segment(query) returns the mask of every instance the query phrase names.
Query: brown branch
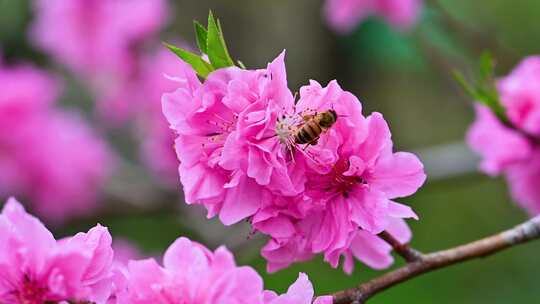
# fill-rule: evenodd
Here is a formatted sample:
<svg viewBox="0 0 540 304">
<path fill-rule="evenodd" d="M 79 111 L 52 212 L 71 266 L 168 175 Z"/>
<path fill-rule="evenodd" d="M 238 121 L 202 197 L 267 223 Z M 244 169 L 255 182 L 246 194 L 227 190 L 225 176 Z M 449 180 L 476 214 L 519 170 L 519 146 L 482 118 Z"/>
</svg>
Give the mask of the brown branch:
<svg viewBox="0 0 540 304">
<path fill-rule="evenodd" d="M 337 292 L 333 294 L 334 304 L 347 304 L 351 303 L 358 304 L 364 303 L 373 296 L 393 286 L 428 272 L 466 261 L 491 255 L 508 248 L 540 238 L 540 215 L 539 215 L 513 228 L 489 237 L 482 239 L 463 245 L 449 249 L 423 255 L 421 259 L 407 264 L 397 269 L 382 275 L 358 286 L 353 288 Z"/>
<path fill-rule="evenodd" d="M 377 235 L 391 246 L 392 246 L 395 252 L 402 257 L 408 262 L 414 262 L 419 260 L 423 258 L 422 253 L 412 248 L 408 244 L 404 244 L 395 238 L 387 231 L 383 231 L 383 232 Z"/>
</svg>

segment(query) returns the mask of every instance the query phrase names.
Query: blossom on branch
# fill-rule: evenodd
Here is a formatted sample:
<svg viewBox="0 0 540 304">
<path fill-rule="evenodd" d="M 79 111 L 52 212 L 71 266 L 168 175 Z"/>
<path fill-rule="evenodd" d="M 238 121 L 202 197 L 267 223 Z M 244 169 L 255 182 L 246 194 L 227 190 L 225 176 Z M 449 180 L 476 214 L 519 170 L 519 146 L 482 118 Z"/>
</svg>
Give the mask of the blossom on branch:
<svg viewBox="0 0 540 304">
<path fill-rule="evenodd" d="M 393 153 L 388 126 L 380 114 L 375 113 L 366 118 L 361 114 L 361 104 L 355 96 L 342 90 L 334 80 L 325 89 L 313 80 L 310 85 L 300 88 L 300 98 L 296 107 L 299 112 L 307 110 L 321 112 L 333 109 L 338 113 L 345 113 L 318 141 L 317 145 L 307 148 L 307 165 L 303 173 L 307 178 L 304 188 L 303 201 L 292 200 L 286 205 L 279 203 L 264 209 L 255 215 L 253 222 L 255 228 L 272 236 L 273 240 L 263 249 L 263 254 L 269 262 L 268 269 L 273 272 L 297 260 L 304 260 L 317 253 L 324 253 L 326 259 L 333 267 L 337 267 L 341 255 L 346 256 L 344 267 L 347 272 L 352 272 L 352 255 L 374 268 L 388 267 L 391 263 L 390 247 L 375 235 L 396 226 L 393 232 L 403 242 L 408 242 L 411 234 L 401 218 L 417 218 L 415 213 L 407 206 L 396 203 L 392 199 L 413 194 L 425 181 L 422 163 L 412 154 L 404 152 Z M 292 227 L 284 234 L 285 223 Z"/>
<path fill-rule="evenodd" d="M 508 123 L 504 124 L 488 107 L 481 105 L 476 105 L 476 119 L 468 131 L 467 140 L 470 147 L 483 157 L 479 168 L 485 173 L 492 176 L 501 174 L 505 176 L 510 188 L 512 196 L 516 202 L 531 214 L 540 214 L 540 192 L 537 185 L 540 178 L 540 159 L 537 154 L 540 149 L 540 92 L 538 88 L 540 81 L 540 56 L 532 56 L 525 59 L 508 75 L 497 80 L 497 89 Z"/>
<path fill-rule="evenodd" d="M 413 194 L 425 181 L 423 166 L 415 155 L 404 152 L 394 152 L 388 126 L 380 113 L 363 116 L 360 101 L 352 94 L 342 90 L 335 80 L 324 88 L 314 81 L 300 89 L 300 98 L 296 104 L 287 84 L 283 53 L 264 69 L 246 70 L 235 67 L 220 68 L 209 73 L 202 84 L 187 63 L 179 80 L 178 89 L 163 96 L 163 111 L 177 137 L 175 146 L 180 163 L 179 172 L 188 204 L 202 204 L 207 208 L 209 218 L 217 214 L 226 226 L 247 218 L 254 230 L 268 235 L 272 238 L 262 251 L 271 272 L 280 269 L 293 262 L 306 260 L 321 252 L 333 267 L 337 267 L 340 257 L 345 256 L 345 271 L 352 271 L 352 255 L 373 267 L 380 268 L 391 265 L 390 247 L 376 236 L 380 232 L 393 229 L 402 242 L 407 242 L 411 235 L 402 218 L 417 218 L 411 208 L 392 200 Z M 337 115 L 336 121 L 323 131 L 314 120 L 319 113 L 332 113 Z M 298 144 L 300 131 L 312 139 L 308 144 Z"/>
</svg>

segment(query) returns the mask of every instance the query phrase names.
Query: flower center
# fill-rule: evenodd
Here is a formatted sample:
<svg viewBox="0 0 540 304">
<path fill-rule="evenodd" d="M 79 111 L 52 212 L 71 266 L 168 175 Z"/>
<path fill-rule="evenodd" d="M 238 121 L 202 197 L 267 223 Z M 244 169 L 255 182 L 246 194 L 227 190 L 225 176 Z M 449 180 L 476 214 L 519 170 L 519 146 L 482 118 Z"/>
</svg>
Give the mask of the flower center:
<svg viewBox="0 0 540 304">
<path fill-rule="evenodd" d="M 331 171 L 324 175 L 318 178 L 319 179 L 318 188 L 326 193 L 341 194 L 346 198 L 348 198 L 350 191 L 355 187 L 360 184 L 365 184 L 365 181 L 359 176 L 353 175 L 351 176 L 343 174 L 349 169 L 350 164 L 348 160 L 340 160 L 336 163 L 335 163 Z"/>
<path fill-rule="evenodd" d="M 292 143 L 294 143 L 294 133 L 298 130 L 299 118 L 295 115 L 283 115 L 279 117 L 278 116 L 275 128 L 275 132 L 281 144 L 287 145 L 288 146 Z"/>
<path fill-rule="evenodd" d="M 45 302 L 45 296 L 47 289 L 29 278 L 26 274 L 23 279 L 21 288 L 15 291 L 16 296 L 18 303 L 25 304 L 41 304 Z"/>
<path fill-rule="evenodd" d="M 234 131 L 236 123 L 238 117 L 235 113 L 231 119 L 227 119 L 217 114 L 214 114 L 214 120 L 207 120 L 207 123 L 215 127 L 215 132 L 207 134 L 209 142 L 213 143 L 220 142 L 224 141 L 229 134 Z"/>
</svg>

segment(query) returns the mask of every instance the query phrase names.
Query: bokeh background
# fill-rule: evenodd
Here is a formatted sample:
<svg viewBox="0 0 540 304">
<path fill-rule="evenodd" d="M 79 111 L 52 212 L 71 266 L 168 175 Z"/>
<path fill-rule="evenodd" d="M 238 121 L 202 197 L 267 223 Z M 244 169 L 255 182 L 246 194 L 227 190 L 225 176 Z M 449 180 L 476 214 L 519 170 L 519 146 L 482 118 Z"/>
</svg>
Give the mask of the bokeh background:
<svg viewBox="0 0 540 304">
<path fill-rule="evenodd" d="M 204 21 L 210 8 L 220 17 L 231 54 L 249 67 L 263 67 L 283 49 L 287 50 L 287 65 L 290 88 L 295 91 L 312 78 L 324 83 L 336 78 L 344 88 L 359 96 L 366 112 L 381 111 L 390 124 L 397 149 L 417 152 L 426 165 L 429 181 L 415 196 L 400 200 L 414 207 L 421 220 L 411 223 L 414 234 L 412 245 L 423 251 L 437 250 L 469 241 L 509 227 L 525 219 L 528 215 L 511 202 L 504 180 L 477 174 L 477 160 L 464 143 L 463 138 L 473 118 L 471 101 L 459 91 L 451 76 L 451 69 L 470 70 L 483 49 L 490 49 L 497 60 L 497 74 L 505 74 L 524 56 L 540 52 L 540 2 L 536 0 L 509 1 L 505 0 L 426 0 L 420 23 L 410 32 L 397 32 L 376 18 L 370 18 L 349 35 L 338 35 L 330 30 L 321 16 L 322 1 L 302 0 L 289 1 L 283 0 L 209 0 L 189 1 L 170 1 L 172 18 L 160 35 L 160 40 L 194 42 L 192 19 Z M 60 75 L 65 83 L 60 105 L 81 110 L 96 129 L 103 130 L 122 162 L 105 186 L 100 209 L 93 213 L 50 226 L 58 237 L 90 228 L 96 221 L 109 227 L 114 237 L 129 240 L 146 255 L 159 255 L 177 236 L 186 235 L 212 248 L 224 243 L 235 252 L 239 264 L 251 264 L 264 276 L 266 288 L 284 291 L 295 279 L 299 271 L 307 272 L 319 295 L 355 285 L 380 273 L 358 264 L 353 275 L 348 276 L 338 269 L 332 269 L 319 258 L 273 274 L 265 273 L 265 263 L 257 253 L 264 241 L 259 235 L 249 239 L 246 224 L 224 228 L 219 222 L 206 220 L 203 211 L 195 207 L 186 208 L 182 200 L 181 185 L 165 186 L 137 160 L 137 136 L 127 130 L 133 126 L 110 129 L 94 116 L 92 95 L 78 79 L 29 42 L 27 32 L 33 17 L 30 0 L 0 0 L 0 53 L 5 64 L 29 62 Z M 540 295 L 537 276 L 540 271 L 540 243 L 531 243 L 488 258 L 428 274 L 385 292 L 369 302 L 376 303 L 539 303 Z"/>
</svg>

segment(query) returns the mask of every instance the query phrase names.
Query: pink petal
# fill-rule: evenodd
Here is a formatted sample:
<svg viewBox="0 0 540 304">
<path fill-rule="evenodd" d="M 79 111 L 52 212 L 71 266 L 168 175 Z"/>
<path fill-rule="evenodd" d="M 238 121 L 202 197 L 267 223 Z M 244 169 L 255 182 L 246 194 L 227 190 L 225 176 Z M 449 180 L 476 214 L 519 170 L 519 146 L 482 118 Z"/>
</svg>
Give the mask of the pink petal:
<svg viewBox="0 0 540 304">
<path fill-rule="evenodd" d="M 388 207 L 389 202 L 384 193 L 371 189 L 363 188 L 350 193 L 348 200 L 351 210 L 350 219 L 363 229 L 375 234 L 382 232 L 386 227 L 387 223 Z"/>
<path fill-rule="evenodd" d="M 219 216 L 222 222 L 226 225 L 231 225 L 245 218 L 254 214 L 257 210 L 263 206 L 263 200 L 264 194 L 256 183 L 244 175 L 237 186 L 229 189 L 226 193 L 222 209 Z"/>
<path fill-rule="evenodd" d="M 379 159 L 373 170 L 374 170 L 369 179 L 369 183 L 373 188 L 386 194 L 388 198 L 402 197 L 410 195 L 416 192 L 419 187 L 423 184 L 426 179 L 426 174 L 424 173 L 423 166 L 419 159 L 413 154 L 405 152 L 399 152 Z"/>
<path fill-rule="evenodd" d="M 377 269 L 383 269 L 389 267 L 393 262 L 393 258 L 390 253 L 392 249 L 386 242 L 374 235 L 365 231 L 359 231 L 356 237 L 351 244 L 351 250 L 354 256 L 372 268 Z"/>
<path fill-rule="evenodd" d="M 365 140 L 360 147 L 359 152 L 368 167 L 372 166 L 375 162 L 377 158 L 385 148 L 392 145 L 391 140 L 391 136 L 389 128 L 386 122 L 383 117 L 381 113 L 374 112 L 367 118 L 368 128 L 368 136 Z"/>
<path fill-rule="evenodd" d="M 187 238 L 181 237 L 168 247 L 164 255 L 163 261 L 165 268 L 174 272 L 180 272 L 187 277 L 197 276 L 204 272 L 208 267 L 209 262 L 205 252 L 195 245 Z"/>
</svg>

